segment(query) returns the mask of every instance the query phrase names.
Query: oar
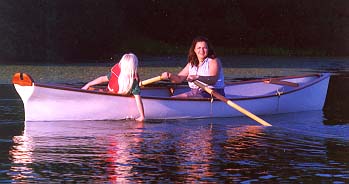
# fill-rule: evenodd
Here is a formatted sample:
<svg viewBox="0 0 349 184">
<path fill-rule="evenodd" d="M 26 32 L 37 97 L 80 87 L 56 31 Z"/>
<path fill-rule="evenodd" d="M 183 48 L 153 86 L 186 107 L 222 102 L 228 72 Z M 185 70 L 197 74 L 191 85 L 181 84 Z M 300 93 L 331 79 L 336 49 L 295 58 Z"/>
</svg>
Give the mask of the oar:
<svg viewBox="0 0 349 184">
<path fill-rule="evenodd" d="M 208 85 L 198 80 L 192 82 L 196 85 L 203 89 L 208 93 L 212 95 L 218 99 L 224 102 L 231 107 L 239 111 L 252 119 L 265 126 L 272 126 L 272 125 L 260 118 L 253 114 L 247 110 L 221 95 L 217 92 L 209 88 Z"/>
<path fill-rule="evenodd" d="M 144 86 L 152 83 L 157 82 L 162 80 L 161 76 L 157 76 L 146 80 L 141 81 L 140 84 L 142 86 Z"/>
</svg>

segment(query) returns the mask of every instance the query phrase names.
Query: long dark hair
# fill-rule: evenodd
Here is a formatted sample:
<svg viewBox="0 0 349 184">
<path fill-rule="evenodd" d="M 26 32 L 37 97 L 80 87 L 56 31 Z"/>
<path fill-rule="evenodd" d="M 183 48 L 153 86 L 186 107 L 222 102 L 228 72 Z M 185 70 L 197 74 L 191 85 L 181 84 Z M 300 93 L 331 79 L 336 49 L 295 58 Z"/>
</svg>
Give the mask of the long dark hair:
<svg viewBox="0 0 349 184">
<path fill-rule="evenodd" d="M 202 36 L 197 36 L 199 37 L 194 38 L 194 40 L 193 40 L 190 48 L 188 53 L 188 57 L 187 61 L 193 66 L 197 66 L 199 65 L 199 61 L 194 50 L 197 42 L 205 42 L 207 45 L 208 49 L 208 53 L 207 57 L 211 58 L 212 59 L 216 58 L 216 55 L 211 44 L 207 38 Z"/>
</svg>

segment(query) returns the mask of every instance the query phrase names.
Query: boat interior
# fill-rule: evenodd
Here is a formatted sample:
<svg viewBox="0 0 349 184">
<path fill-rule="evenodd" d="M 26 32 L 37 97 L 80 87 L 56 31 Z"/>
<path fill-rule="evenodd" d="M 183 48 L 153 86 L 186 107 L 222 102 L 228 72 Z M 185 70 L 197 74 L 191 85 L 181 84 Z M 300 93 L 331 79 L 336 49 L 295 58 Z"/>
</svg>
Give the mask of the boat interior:
<svg viewBox="0 0 349 184">
<path fill-rule="evenodd" d="M 232 98 L 236 99 L 241 98 L 246 98 L 268 96 L 275 96 L 301 88 L 319 79 L 319 75 L 311 75 L 306 77 L 292 78 L 278 78 L 264 79 L 249 81 L 242 81 L 230 83 L 226 84 L 225 89 L 225 98 Z M 188 91 L 191 89 L 187 86 L 181 85 L 168 85 L 170 86 L 156 87 L 144 87 L 142 90 L 142 96 L 149 97 L 171 97 Z"/>
</svg>

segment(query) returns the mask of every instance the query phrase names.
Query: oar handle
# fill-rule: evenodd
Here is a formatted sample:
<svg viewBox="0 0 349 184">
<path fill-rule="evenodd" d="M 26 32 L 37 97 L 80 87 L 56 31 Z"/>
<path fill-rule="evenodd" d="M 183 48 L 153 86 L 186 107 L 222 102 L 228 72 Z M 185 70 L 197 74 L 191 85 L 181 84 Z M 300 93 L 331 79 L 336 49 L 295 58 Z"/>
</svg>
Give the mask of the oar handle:
<svg viewBox="0 0 349 184">
<path fill-rule="evenodd" d="M 144 86 L 152 83 L 157 82 L 162 80 L 161 76 L 157 76 L 146 80 L 141 81 L 140 84 L 142 86 Z"/>
<path fill-rule="evenodd" d="M 221 95 L 212 89 L 208 87 L 209 86 L 201 81 L 197 80 L 192 82 L 196 85 L 203 89 L 208 93 L 212 95 L 218 99 L 224 102 L 231 107 L 235 109 L 244 114 L 252 119 L 265 126 L 272 126 L 272 125 L 255 115 L 247 110 Z"/>
</svg>

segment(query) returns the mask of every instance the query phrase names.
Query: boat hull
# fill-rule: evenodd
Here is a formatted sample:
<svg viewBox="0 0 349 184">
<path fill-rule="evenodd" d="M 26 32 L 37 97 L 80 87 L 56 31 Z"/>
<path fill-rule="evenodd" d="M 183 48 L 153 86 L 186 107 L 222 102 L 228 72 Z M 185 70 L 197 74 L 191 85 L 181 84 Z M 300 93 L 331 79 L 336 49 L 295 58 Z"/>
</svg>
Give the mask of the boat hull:
<svg viewBox="0 0 349 184">
<path fill-rule="evenodd" d="M 32 83 L 32 85 L 21 85 L 14 82 L 14 86 L 21 97 L 24 105 L 25 115 L 25 121 L 47 121 L 102 120 L 118 120 L 138 117 L 138 110 L 133 96 L 126 96 L 107 93 L 103 92 L 89 91 L 68 87 L 63 87 Z M 293 86 L 282 84 L 273 84 L 263 79 L 259 80 L 233 83 L 226 86 L 225 90 L 227 98 L 256 115 L 265 115 L 316 110 L 322 110 L 326 97 L 330 74 L 321 74 L 319 75 L 314 75 L 295 77 L 288 77 L 277 79 L 284 81 L 299 84 L 299 86 Z M 229 106 L 224 102 L 218 100 L 204 99 L 187 99 L 171 98 L 168 87 L 162 88 L 143 88 L 142 95 L 146 119 L 171 119 L 194 118 L 227 117 L 244 116 L 240 112 Z M 182 88 L 175 89 L 175 94 L 188 89 Z"/>
</svg>

